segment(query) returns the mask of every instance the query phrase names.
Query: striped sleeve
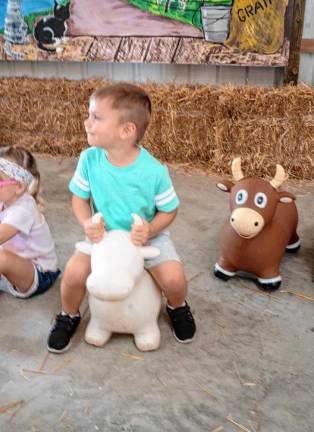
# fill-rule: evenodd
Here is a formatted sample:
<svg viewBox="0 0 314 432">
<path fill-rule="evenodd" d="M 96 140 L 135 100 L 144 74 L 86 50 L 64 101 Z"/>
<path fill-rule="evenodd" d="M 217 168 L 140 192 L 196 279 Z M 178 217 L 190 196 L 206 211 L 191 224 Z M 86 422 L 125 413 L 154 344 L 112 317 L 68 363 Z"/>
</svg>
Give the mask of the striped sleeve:
<svg viewBox="0 0 314 432">
<path fill-rule="evenodd" d="M 167 212 L 171 212 L 175 210 L 179 205 L 179 200 L 175 190 L 172 183 L 167 167 L 163 166 L 162 174 L 159 183 L 156 193 L 155 198 L 155 204 L 158 211 Z"/>
<path fill-rule="evenodd" d="M 70 182 L 69 187 L 70 191 L 75 195 L 83 199 L 89 199 L 91 195 L 90 186 L 88 178 L 86 162 L 84 151 L 80 156 L 80 158 L 76 170 Z"/>
</svg>

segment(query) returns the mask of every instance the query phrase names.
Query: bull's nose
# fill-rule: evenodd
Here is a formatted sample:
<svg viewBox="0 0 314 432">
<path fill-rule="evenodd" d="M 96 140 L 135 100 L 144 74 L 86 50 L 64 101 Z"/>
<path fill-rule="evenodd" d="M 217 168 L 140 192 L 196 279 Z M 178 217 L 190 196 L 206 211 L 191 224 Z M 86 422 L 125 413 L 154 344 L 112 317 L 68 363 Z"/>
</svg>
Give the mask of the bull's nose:
<svg viewBox="0 0 314 432">
<path fill-rule="evenodd" d="M 256 236 L 262 229 L 264 225 L 264 221 L 263 216 L 253 209 L 241 207 L 234 210 L 231 215 L 230 219 L 230 223 L 232 227 L 236 232 L 239 236 L 246 238 L 252 238 Z"/>
</svg>

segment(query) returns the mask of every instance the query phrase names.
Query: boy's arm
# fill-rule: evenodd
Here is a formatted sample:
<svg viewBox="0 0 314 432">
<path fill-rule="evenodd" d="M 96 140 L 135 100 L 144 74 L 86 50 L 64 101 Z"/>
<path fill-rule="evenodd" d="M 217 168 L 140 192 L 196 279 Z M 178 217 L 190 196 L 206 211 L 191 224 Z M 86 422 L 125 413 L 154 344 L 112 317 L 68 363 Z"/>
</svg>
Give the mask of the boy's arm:
<svg viewBox="0 0 314 432">
<path fill-rule="evenodd" d="M 79 197 L 75 195 L 72 195 L 72 208 L 75 216 L 80 225 L 84 228 L 84 223 L 89 219 L 92 217 L 92 213 L 89 199 L 86 200 Z"/>
<path fill-rule="evenodd" d="M 72 208 L 75 216 L 79 223 L 82 227 L 86 236 L 88 237 L 91 242 L 96 243 L 102 240 L 103 236 L 104 236 L 105 226 L 104 220 L 102 219 L 96 224 L 92 219 L 92 213 L 89 199 L 87 200 L 81 198 L 73 194 L 72 199 Z"/>
<path fill-rule="evenodd" d="M 171 224 L 171 223 L 175 218 L 177 214 L 177 209 L 173 210 L 175 211 L 169 212 L 164 212 L 158 211 L 153 219 L 150 223 L 143 219 L 143 225 L 139 226 L 134 223 L 132 226 L 131 235 L 131 239 L 133 243 L 137 246 L 141 246 L 145 244 L 149 238 L 151 238 L 157 235 L 164 229 Z"/>
<path fill-rule="evenodd" d="M 149 238 L 156 236 L 160 232 L 171 224 L 175 218 L 178 212 L 178 208 L 173 211 L 168 213 L 164 212 L 158 211 L 153 219 L 149 224 Z"/>
</svg>

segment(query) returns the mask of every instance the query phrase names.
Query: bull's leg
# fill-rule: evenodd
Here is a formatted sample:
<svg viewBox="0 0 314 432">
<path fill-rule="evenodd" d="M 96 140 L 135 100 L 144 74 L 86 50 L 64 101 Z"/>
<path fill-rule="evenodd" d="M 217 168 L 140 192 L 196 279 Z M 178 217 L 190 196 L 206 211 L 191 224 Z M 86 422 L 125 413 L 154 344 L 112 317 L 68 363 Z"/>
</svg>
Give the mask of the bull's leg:
<svg viewBox="0 0 314 432">
<path fill-rule="evenodd" d="M 293 253 L 297 252 L 299 249 L 301 245 L 301 243 L 299 237 L 295 231 L 294 233 L 290 239 L 288 244 L 286 248 L 286 252 Z"/>
<path fill-rule="evenodd" d="M 264 270 L 264 271 L 258 274 L 257 275 L 257 286 L 262 290 L 267 292 L 271 292 L 276 291 L 280 287 L 282 279 L 280 275 L 279 268 L 278 266 L 271 269 Z"/>
<path fill-rule="evenodd" d="M 134 334 L 135 342 L 135 343 L 137 347 L 140 351 L 150 351 L 158 349 L 160 344 L 160 331 L 158 326 L 157 323 L 155 323 L 138 332 Z"/>
<path fill-rule="evenodd" d="M 102 328 L 101 329 L 93 319 L 92 317 L 87 327 L 85 334 L 85 341 L 90 344 L 97 346 L 102 346 L 109 340 L 111 336 L 111 332 Z"/>
<path fill-rule="evenodd" d="M 220 279 L 224 281 L 228 281 L 231 277 L 235 276 L 236 273 L 235 273 L 237 269 L 229 263 L 228 263 L 224 260 L 220 259 L 214 266 L 213 271 L 215 276 Z"/>
</svg>

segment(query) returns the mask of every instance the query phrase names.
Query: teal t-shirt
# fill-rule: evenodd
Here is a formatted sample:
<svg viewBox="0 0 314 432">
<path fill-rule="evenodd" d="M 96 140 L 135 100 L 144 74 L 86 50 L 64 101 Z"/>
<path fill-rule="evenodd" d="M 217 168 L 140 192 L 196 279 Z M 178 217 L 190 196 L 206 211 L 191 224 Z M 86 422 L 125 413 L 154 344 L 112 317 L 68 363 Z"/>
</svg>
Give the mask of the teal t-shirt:
<svg viewBox="0 0 314 432">
<path fill-rule="evenodd" d="M 179 200 L 175 191 L 166 166 L 162 164 L 147 151 L 143 147 L 139 147 L 140 152 L 136 160 L 126 167 L 116 167 L 108 161 L 105 150 L 101 148 L 91 147 L 81 153 L 77 167 L 68 187 L 74 195 L 86 200 L 92 198 L 94 212 L 101 212 L 104 218 L 107 230 L 120 229 L 130 231 L 133 220 L 130 213 L 135 213 L 150 222 L 158 211 L 169 213 L 175 210 L 179 204 Z"/>
</svg>

